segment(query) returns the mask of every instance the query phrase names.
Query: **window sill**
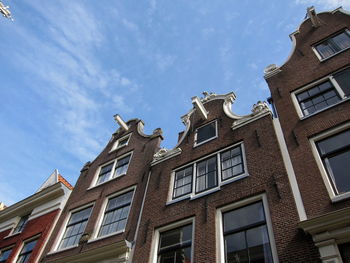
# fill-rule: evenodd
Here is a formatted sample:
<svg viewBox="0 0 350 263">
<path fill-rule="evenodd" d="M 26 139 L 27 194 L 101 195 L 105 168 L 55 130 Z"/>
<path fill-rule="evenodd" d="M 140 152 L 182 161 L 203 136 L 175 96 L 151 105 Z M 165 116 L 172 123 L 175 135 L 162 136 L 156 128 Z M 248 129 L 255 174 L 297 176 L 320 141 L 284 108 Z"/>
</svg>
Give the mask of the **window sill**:
<svg viewBox="0 0 350 263">
<path fill-rule="evenodd" d="M 348 97 L 332 105 L 315 112 L 309 115 L 305 116 L 301 116 L 300 119 L 300 120 L 304 120 L 316 115 L 327 110 L 336 106 L 350 100 L 350 97 Z"/>
<path fill-rule="evenodd" d="M 334 57 L 343 52 L 345 52 L 345 51 L 350 49 L 350 47 L 348 47 L 344 49 L 335 53 L 330 56 L 326 58 L 324 58 L 322 59 L 321 57 L 320 61 L 321 63 L 326 61 Z"/>
<path fill-rule="evenodd" d="M 350 199 L 350 192 L 348 192 L 332 197 L 331 199 L 332 203 L 336 203 L 347 199 Z"/>
<path fill-rule="evenodd" d="M 14 237 L 21 234 L 23 232 L 15 232 L 17 233 L 12 233 L 7 236 L 4 237 L 4 239 L 6 239 Z"/>
<path fill-rule="evenodd" d="M 57 254 L 61 252 L 67 251 L 68 250 L 73 249 L 79 246 L 79 244 L 76 244 L 76 245 L 68 247 L 61 249 L 56 250 L 48 253 L 47 255 L 52 255 Z"/>
<path fill-rule="evenodd" d="M 104 236 L 98 237 L 88 240 L 87 244 L 88 243 L 92 243 L 106 238 L 120 234 L 124 232 L 126 230 L 124 229 L 116 232 L 114 232 Z"/>
<path fill-rule="evenodd" d="M 125 174 L 127 173 L 123 174 L 108 180 L 102 183 L 92 186 L 86 189 L 89 190 L 94 189 L 98 187 L 106 184 L 111 182 L 112 181 L 117 179 L 121 177 L 127 175 Z"/>
</svg>

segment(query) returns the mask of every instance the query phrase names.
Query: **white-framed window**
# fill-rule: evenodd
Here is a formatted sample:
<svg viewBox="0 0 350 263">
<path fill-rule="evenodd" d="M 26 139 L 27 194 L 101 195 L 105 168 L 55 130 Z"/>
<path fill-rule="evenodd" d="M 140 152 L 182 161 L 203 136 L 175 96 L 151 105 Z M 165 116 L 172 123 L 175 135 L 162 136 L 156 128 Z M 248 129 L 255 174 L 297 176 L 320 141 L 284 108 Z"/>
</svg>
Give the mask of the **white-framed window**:
<svg viewBox="0 0 350 263">
<path fill-rule="evenodd" d="M 189 263 L 193 262 L 193 254 L 194 232 L 195 221 L 194 218 L 190 218 L 156 229 L 152 244 L 152 250 L 150 262 L 153 263 L 168 263 L 184 262 Z"/>
<path fill-rule="evenodd" d="M 8 248 L 4 248 L 0 250 L 0 263 L 5 263 L 6 261 L 10 256 L 12 252 L 13 247 L 12 249 L 12 247 L 6 247 Z"/>
<path fill-rule="evenodd" d="M 31 258 L 32 251 L 33 251 L 38 240 L 39 239 L 33 239 L 31 240 L 25 241 L 21 250 L 17 258 L 17 259 L 16 263 L 25 263 L 29 262 L 30 256 Z"/>
<path fill-rule="evenodd" d="M 128 145 L 131 135 L 131 133 L 128 134 L 122 137 L 117 140 L 116 141 L 113 145 L 110 151 L 111 152 L 117 149 L 119 149 Z"/>
<path fill-rule="evenodd" d="M 12 233 L 12 235 L 19 233 L 21 233 L 24 229 L 28 221 L 30 214 L 28 214 L 26 215 L 21 217 L 18 223 L 14 229 Z"/>
<path fill-rule="evenodd" d="M 324 40 L 321 42 L 313 46 L 313 49 L 317 56 L 321 61 L 331 57 L 341 52 L 350 48 L 350 33 L 348 29 L 346 29 L 341 32 Z"/>
<path fill-rule="evenodd" d="M 325 132 L 315 137 L 311 138 L 310 142 L 311 142 L 312 149 L 327 189 L 332 201 L 337 201 L 350 197 L 350 178 L 348 175 L 350 168 L 350 122 L 333 129 Z"/>
<path fill-rule="evenodd" d="M 170 199 L 174 200 L 181 200 L 185 198 L 201 196 L 203 194 L 209 193 L 220 188 L 220 186 L 243 178 L 248 176 L 245 158 L 243 143 L 239 143 L 222 150 L 183 166 L 174 171 L 172 177 L 172 194 Z"/>
<path fill-rule="evenodd" d="M 228 205 L 217 210 L 217 252 L 217 262 L 223 263 L 240 262 L 244 262 L 248 263 L 255 262 L 264 262 L 269 263 L 278 262 L 276 249 L 269 212 L 266 195 L 262 193 L 262 195 L 257 196 Z"/>
<path fill-rule="evenodd" d="M 65 230 L 61 239 L 58 246 L 58 250 L 61 250 L 76 246 L 78 245 L 81 237 L 84 232 L 93 208 L 93 204 L 88 205 L 81 208 L 74 209 L 70 214 L 68 222 L 66 224 Z"/>
<path fill-rule="evenodd" d="M 104 183 L 108 181 L 126 174 L 128 169 L 129 165 L 132 155 L 132 153 L 128 153 L 118 157 L 118 158 L 103 165 L 101 165 L 99 169 L 97 169 L 96 183 L 92 184 L 94 185 L 98 185 Z"/>
<path fill-rule="evenodd" d="M 194 137 L 194 146 L 198 146 L 214 139 L 218 137 L 217 121 L 215 119 L 214 121 L 207 123 L 203 125 L 196 129 Z"/>
<path fill-rule="evenodd" d="M 328 108 L 348 98 L 350 94 L 350 68 L 347 68 L 341 71 L 340 71 L 321 79 L 298 90 L 292 93 L 292 98 L 297 110 L 299 116 L 302 118 L 309 116 Z"/>
</svg>

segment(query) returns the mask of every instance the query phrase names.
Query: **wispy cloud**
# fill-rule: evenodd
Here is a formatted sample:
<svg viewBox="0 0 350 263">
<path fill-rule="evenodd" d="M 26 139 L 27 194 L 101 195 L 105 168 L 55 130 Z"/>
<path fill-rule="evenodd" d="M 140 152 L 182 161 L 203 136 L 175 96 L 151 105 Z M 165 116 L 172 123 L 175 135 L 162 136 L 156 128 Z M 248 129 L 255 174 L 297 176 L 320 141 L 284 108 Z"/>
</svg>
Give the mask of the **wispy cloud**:
<svg viewBox="0 0 350 263">
<path fill-rule="evenodd" d="M 92 159 L 100 149 L 106 131 L 102 129 L 96 129 L 101 123 L 103 112 L 106 108 L 122 113 L 132 112 L 133 108 L 125 103 L 125 96 L 137 90 L 138 84 L 114 69 L 105 69 L 95 52 L 107 41 L 104 37 L 103 29 L 94 15 L 83 3 L 72 2 L 64 12 L 60 12 L 63 2 L 34 4 L 33 8 L 38 12 L 39 16 L 44 22 L 46 27 L 39 28 L 46 37 L 39 38 L 29 32 L 27 27 L 18 28 L 18 35 L 26 44 L 24 53 L 19 47 L 14 60 L 25 68 L 35 78 L 48 85 L 38 87 L 32 84 L 31 88 L 41 96 L 47 100 L 48 108 L 53 114 L 53 123 L 62 140 L 62 146 L 83 161 Z M 124 19 L 123 24 L 130 30 L 137 30 L 136 25 Z M 122 87 L 129 87 L 129 90 Z"/>
<path fill-rule="evenodd" d="M 332 9 L 337 8 L 341 6 L 346 9 L 350 9 L 350 1 L 348 0 L 295 0 L 295 3 L 298 4 L 305 4 L 309 5 L 320 6 L 327 9 Z"/>
</svg>

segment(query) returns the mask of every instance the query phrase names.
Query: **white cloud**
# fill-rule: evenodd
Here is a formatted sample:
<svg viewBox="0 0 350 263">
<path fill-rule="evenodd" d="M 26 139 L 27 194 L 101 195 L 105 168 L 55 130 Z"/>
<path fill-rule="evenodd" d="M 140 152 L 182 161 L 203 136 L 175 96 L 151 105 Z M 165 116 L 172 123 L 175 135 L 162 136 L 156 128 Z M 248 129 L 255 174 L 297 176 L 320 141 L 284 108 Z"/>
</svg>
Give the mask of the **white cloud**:
<svg viewBox="0 0 350 263">
<path fill-rule="evenodd" d="M 96 127 L 103 127 L 102 118 L 104 108 L 119 113 L 132 112 L 132 105 L 126 105 L 124 97 L 137 90 L 138 86 L 134 81 L 124 76 L 116 70 L 105 70 L 97 57 L 96 51 L 106 40 L 103 36 L 103 27 L 99 24 L 99 20 L 82 4 L 71 2 L 64 12 L 58 12 L 61 2 L 31 2 L 31 4 L 45 22 L 45 27 L 38 28 L 46 38 L 35 37 L 25 25 L 17 29 L 18 36 L 26 45 L 25 50 L 19 46 L 14 61 L 40 82 L 48 84 L 38 87 L 33 84 L 30 87 L 47 101 L 48 108 L 53 115 L 50 121 L 54 124 L 63 148 L 69 151 L 82 161 L 91 160 L 101 148 L 104 143 L 103 136 L 107 132 L 103 128 L 96 131 Z M 135 25 L 123 19 L 124 25 L 130 29 L 137 29 Z M 128 85 L 128 89 L 123 88 Z"/>
<path fill-rule="evenodd" d="M 307 0 L 295 0 L 295 3 L 298 4 L 314 5 L 317 9 L 318 6 L 320 6 L 327 9 L 332 9 L 337 8 L 341 6 L 346 9 L 350 9 L 350 1 L 348 0 Z"/>
</svg>

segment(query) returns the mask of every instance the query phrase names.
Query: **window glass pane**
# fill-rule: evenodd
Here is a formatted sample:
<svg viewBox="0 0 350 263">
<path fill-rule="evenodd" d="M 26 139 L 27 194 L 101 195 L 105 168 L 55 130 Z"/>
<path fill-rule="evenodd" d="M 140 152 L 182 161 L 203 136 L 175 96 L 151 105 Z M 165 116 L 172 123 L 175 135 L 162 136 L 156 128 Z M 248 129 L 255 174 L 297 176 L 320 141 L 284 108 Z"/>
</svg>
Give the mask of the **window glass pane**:
<svg viewBox="0 0 350 263">
<path fill-rule="evenodd" d="M 190 193 L 192 190 L 192 173 L 193 169 L 192 166 L 191 166 L 179 171 L 178 170 L 175 174 L 174 189 L 174 198 Z"/>
<path fill-rule="evenodd" d="M 350 95 L 350 68 L 348 68 L 334 75 L 334 77 L 337 82 L 347 97 L 348 96 Z"/>
<path fill-rule="evenodd" d="M 241 154 L 241 147 L 239 146 L 222 153 L 221 154 L 222 176 L 222 180 L 225 180 L 233 177 L 243 173 L 243 162 Z"/>
<path fill-rule="evenodd" d="M 91 213 L 92 207 L 92 206 L 76 212 L 72 214 L 66 228 L 66 230 L 60 243 L 59 248 L 60 249 L 76 245 L 79 241 L 83 232 L 84 232 L 88 219 Z"/>
<path fill-rule="evenodd" d="M 128 168 L 129 162 L 131 155 L 128 156 L 117 161 L 114 177 L 120 176 L 124 174 L 126 174 Z"/>
<path fill-rule="evenodd" d="M 342 50 L 346 48 L 350 47 L 350 39 L 349 35 L 345 32 L 344 32 L 340 34 L 332 38 L 332 39 L 339 49 L 340 50 Z"/>
<path fill-rule="evenodd" d="M 350 146 L 350 130 L 348 130 L 343 132 L 327 138 L 318 142 L 317 143 L 318 148 L 322 156 L 330 153 L 345 146 Z"/>
<path fill-rule="evenodd" d="M 106 166 L 102 167 L 100 172 L 97 184 L 103 183 L 104 182 L 110 179 L 110 176 L 112 168 L 114 164 L 115 163 L 112 163 Z"/>
<path fill-rule="evenodd" d="M 350 243 L 348 243 L 344 244 L 338 245 L 339 249 L 342 259 L 343 263 L 350 263 Z"/>
<path fill-rule="evenodd" d="M 239 208 L 229 212 L 224 213 L 224 232 L 232 231 L 255 223 L 264 221 L 265 219 L 263 206 L 261 202 L 259 202 L 245 207 Z"/>
<path fill-rule="evenodd" d="M 23 230 L 24 229 L 29 217 L 29 215 L 26 215 L 22 217 L 21 218 L 19 222 L 13 232 L 13 234 L 22 232 Z"/>
<path fill-rule="evenodd" d="M 160 234 L 160 238 L 158 256 L 158 262 L 187 263 L 191 263 L 191 255 L 192 233 L 192 225 L 187 225 L 182 227 L 164 232 Z"/>
<path fill-rule="evenodd" d="M 321 56 L 322 58 L 326 58 L 332 56 L 335 52 L 336 54 L 336 50 L 331 46 L 330 46 L 328 42 L 324 42 L 326 43 L 322 43 L 316 46 L 316 49 Z"/>
<path fill-rule="evenodd" d="M 250 261 L 253 262 L 273 262 L 270 248 L 268 234 L 267 230 L 266 225 L 265 225 L 247 230 L 247 241 L 249 252 Z"/>
<path fill-rule="evenodd" d="M 197 166 L 196 187 L 196 193 L 201 192 L 214 187 L 218 185 L 217 174 L 217 157 L 215 156 L 208 159 L 206 160 L 198 163 Z"/>
<path fill-rule="evenodd" d="M 350 178 L 349 174 L 350 168 L 350 149 L 349 149 L 345 152 L 340 153 L 335 156 L 328 158 L 326 162 L 328 164 L 327 167 L 330 173 L 331 173 L 331 177 L 334 179 L 337 190 L 339 194 L 344 193 L 350 191 Z"/>
<path fill-rule="evenodd" d="M 0 252 L 0 263 L 2 263 L 6 262 L 6 261 L 9 257 L 12 251 L 12 249 L 6 249 L 8 250 L 4 250 Z"/>
<path fill-rule="evenodd" d="M 226 262 L 231 263 L 242 263 L 240 262 L 246 263 L 244 262 L 249 263 L 248 252 L 246 245 L 246 241 L 245 234 L 244 232 L 240 232 L 225 236 L 225 240 Z"/>
<path fill-rule="evenodd" d="M 129 192 L 125 193 L 109 200 L 106 209 L 100 230 L 98 236 L 102 236 L 120 231 L 123 231 L 126 225 L 128 215 L 131 204 L 133 194 L 133 190 Z"/>
<path fill-rule="evenodd" d="M 197 140 L 196 142 L 197 144 L 209 139 L 216 136 L 216 122 L 212 122 L 202 127 L 197 129 Z"/>
<path fill-rule="evenodd" d="M 32 252 L 34 248 L 37 241 L 38 240 L 35 240 L 25 243 L 18 257 L 17 262 L 18 263 L 24 263 L 29 262 L 29 259 Z"/>
</svg>

